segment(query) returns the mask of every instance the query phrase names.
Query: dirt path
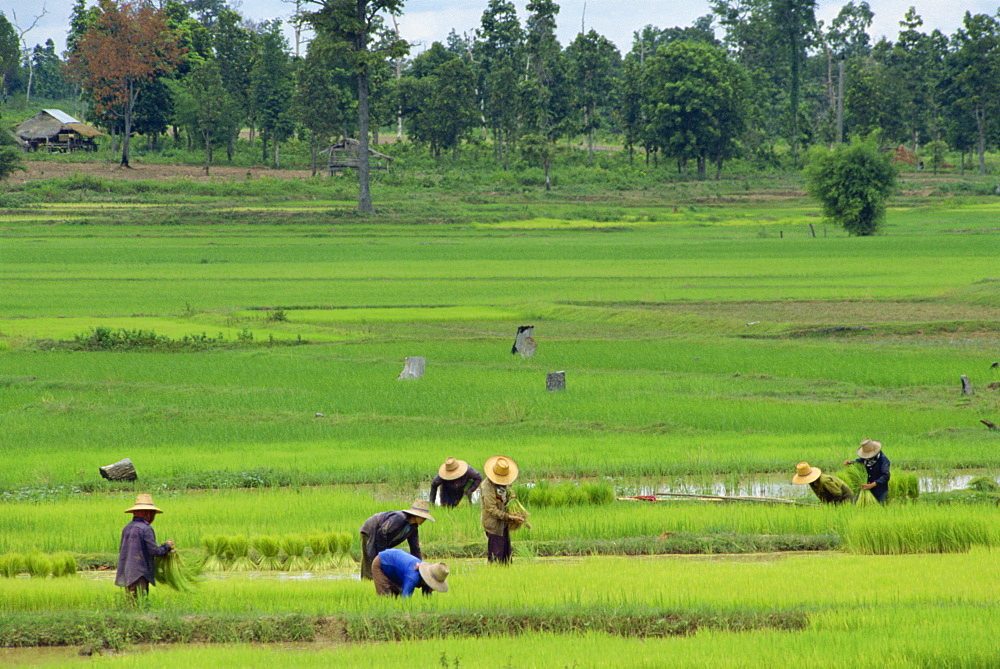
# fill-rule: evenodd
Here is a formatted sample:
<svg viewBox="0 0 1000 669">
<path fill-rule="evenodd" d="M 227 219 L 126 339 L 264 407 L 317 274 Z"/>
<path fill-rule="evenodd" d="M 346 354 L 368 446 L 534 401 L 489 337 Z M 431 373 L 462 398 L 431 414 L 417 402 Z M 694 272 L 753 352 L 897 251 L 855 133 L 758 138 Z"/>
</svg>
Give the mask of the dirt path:
<svg viewBox="0 0 1000 669">
<path fill-rule="evenodd" d="M 241 181 L 266 177 L 281 179 L 297 179 L 310 178 L 310 170 L 276 170 L 259 166 L 249 167 L 211 166 L 211 175 L 206 178 L 203 167 L 188 165 L 166 165 L 134 163 L 132 169 L 124 169 L 113 163 L 99 162 L 83 162 L 75 163 L 40 161 L 25 161 L 27 172 L 17 172 L 10 177 L 9 184 L 21 184 L 34 180 L 69 177 L 76 174 L 97 176 L 104 179 L 145 180 L 165 180 L 183 178 L 198 181 L 223 181 L 232 180 Z"/>
</svg>

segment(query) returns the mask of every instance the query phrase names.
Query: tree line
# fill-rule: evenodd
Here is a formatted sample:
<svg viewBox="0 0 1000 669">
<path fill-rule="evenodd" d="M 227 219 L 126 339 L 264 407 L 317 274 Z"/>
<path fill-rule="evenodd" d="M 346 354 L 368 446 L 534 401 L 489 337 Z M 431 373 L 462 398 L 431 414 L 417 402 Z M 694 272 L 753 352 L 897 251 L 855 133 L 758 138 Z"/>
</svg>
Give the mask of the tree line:
<svg viewBox="0 0 1000 669">
<path fill-rule="evenodd" d="M 912 7 L 901 19 L 898 36 L 874 41 L 869 33 L 874 15 L 867 2 L 850 0 L 827 25 L 815 17 L 816 0 L 711 0 L 711 13 L 684 27 L 640 27 L 627 54 L 594 30 L 582 31 L 564 48 L 555 37 L 559 7 L 555 0 L 531 0 L 523 23 L 510 0 L 488 0 L 473 34 L 455 33 L 414 56 L 400 38 L 393 19 L 403 13 L 404 0 L 297 0 L 292 20 L 297 34 L 308 26 L 315 34 L 304 50 L 288 45 L 280 20 L 252 22 L 221 0 L 98 0 L 96 6 L 77 0 L 70 15 L 66 53 L 57 55 L 51 41 L 27 50 L 10 22 L 0 13 L 0 83 L 3 95 L 20 92 L 51 98 L 78 95 L 88 104 L 87 116 L 120 139 L 123 166 L 128 164 L 130 136 L 158 137 L 170 132 L 204 148 L 207 170 L 215 150 L 232 154 L 239 131 L 249 129 L 251 144 L 259 140 L 262 159 L 279 167 L 281 145 L 294 135 L 307 139 L 315 156 L 336 137 L 357 137 L 366 145 L 387 130 L 426 145 L 435 156 L 455 155 L 471 137 L 489 137 L 497 161 L 506 168 L 516 154 L 549 172 L 559 140 L 582 137 L 592 159 L 600 137 L 622 145 L 629 156 L 704 176 L 738 155 L 764 165 L 799 165 L 806 147 L 877 133 L 885 144 L 904 144 L 937 165 L 948 148 L 970 157 L 985 171 L 984 153 L 1000 139 L 995 117 L 1000 99 L 1000 17 L 966 12 L 961 27 L 951 35 L 924 30 L 921 18 Z"/>
</svg>

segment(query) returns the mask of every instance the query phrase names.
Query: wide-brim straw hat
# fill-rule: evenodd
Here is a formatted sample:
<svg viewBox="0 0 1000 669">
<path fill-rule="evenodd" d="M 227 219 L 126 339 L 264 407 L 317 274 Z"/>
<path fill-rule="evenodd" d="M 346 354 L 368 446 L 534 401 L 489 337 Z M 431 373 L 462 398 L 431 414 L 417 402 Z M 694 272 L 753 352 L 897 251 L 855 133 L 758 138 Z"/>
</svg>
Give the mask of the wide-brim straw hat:
<svg viewBox="0 0 1000 669">
<path fill-rule="evenodd" d="M 796 467 L 796 473 L 792 479 L 792 484 L 808 484 L 818 479 L 822 472 L 818 467 L 811 467 L 808 462 L 799 462 Z"/>
<path fill-rule="evenodd" d="M 505 456 L 494 456 L 487 460 L 484 467 L 487 478 L 494 483 L 498 485 L 507 485 L 513 482 L 518 476 L 518 467 L 513 460 Z"/>
<path fill-rule="evenodd" d="M 869 439 L 863 439 L 857 452 L 858 457 L 866 459 L 875 457 L 882 450 L 882 445 L 880 441 Z"/>
<path fill-rule="evenodd" d="M 401 510 L 405 513 L 427 519 L 433 522 L 436 522 L 432 515 L 429 513 L 430 503 L 422 500 L 415 500 L 410 508 Z"/>
<path fill-rule="evenodd" d="M 148 510 L 158 513 L 162 513 L 164 512 L 153 504 L 152 495 L 147 493 L 137 494 L 137 496 L 135 504 L 124 512 L 129 513 Z"/>
<path fill-rule="evenodd" d="M 444 464 L 439 467 L 438 474 L 443 480 L 452 480 L 462 477 L 467 471 L 469 466 L 467 462 L 452 457 L 448 457 Z"/>
<path fill-rule="evenodd" d="M 446 579 L 451 570 L 442 562 L 435 563 L 419 562 L 418 569 L 425 583 L 434 590 L 438 592 L 447 592 L 449 588 Z"/>
</svg>

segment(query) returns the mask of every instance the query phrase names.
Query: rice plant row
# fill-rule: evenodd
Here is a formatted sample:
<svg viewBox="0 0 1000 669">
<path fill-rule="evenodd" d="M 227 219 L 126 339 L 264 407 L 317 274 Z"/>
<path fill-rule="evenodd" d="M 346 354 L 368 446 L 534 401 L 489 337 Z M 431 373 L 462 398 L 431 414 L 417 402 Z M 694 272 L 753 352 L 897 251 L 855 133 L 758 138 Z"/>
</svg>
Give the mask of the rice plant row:
<svg viewBox="0 0 1000 669">
<path fill-rule="evenodd" d="M 11 553 L 0 555 L 0 576 L 8 578 L 16 577 L 23 573 L 27 573 L 31 577 L 40 578 L 74 576 L 77 572 L 77 564 L 76 559 L 71 553 L 61 552 L 49 555 L 36 551 L 27 554 Z"/>
<path fill-rule="evenodd" d="M 522 502 L 533 506 L 548 507 L 611 504 L 615 499 L 615 490 L 613 484 L 588 482 L 582 483 L 565 482 L 556 484 L 551 484 L 545 481 L 541 481 L 532 486 L 515 486 L 514 490 L 517 496 Z"/>
<path fill-rule="evenodd" d="M 226 571 L 241 572 L 257 570 L 268 571 L 303 571 L 307 569 L 319 571 L 354 565 L 350 553 L 354 537 L 349 533 L 330 532 L 306 535 L 296 534 L 281 535 L 258 535 L 249 539 L 244 535 L 204 535 L 201 539 L 201 545 L 206 555 L 201 567 L 202 571 L 211 572 Z"/>
</svg>

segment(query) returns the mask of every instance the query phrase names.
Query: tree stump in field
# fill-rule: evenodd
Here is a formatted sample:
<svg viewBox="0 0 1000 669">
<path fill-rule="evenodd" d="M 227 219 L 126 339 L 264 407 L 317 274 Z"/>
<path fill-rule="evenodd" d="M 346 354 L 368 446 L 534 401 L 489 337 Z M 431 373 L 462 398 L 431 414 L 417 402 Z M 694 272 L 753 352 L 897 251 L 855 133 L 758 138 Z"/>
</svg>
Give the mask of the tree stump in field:
<svg viewBox="0 0 1000 669">
<path fill-rule="evenodd" d="M 136 481 L 138 477 L 136 471 L 130 458 L 129 457 L 110 465 L 100 467 L 99 470 L 102 477 L 111 481 Z"/>
<path fill-rule="evenodd" d="M 549 391 L 558 391 L 565 390 L 566 386 L 565 375 L 565 371 L 559 371 L 557 372 L 547 373 L 546 380 L 546 389 Z"/>
<path fill-rule="evenodd" d="M 961 375 L 962 393 L 964 395 L 969 395 L 973 393 L 971 383 L 969 379 L 966 375 Z"/>
<path fill-rule="evenodd" d="M 533 338 L 534 326 L 519 326 L 515 341 L 511 350 L 511 354 L 519 354 L 524 358 L 529 358 L 533 356 L 537 347 L 535 340 Z"/>
<path fill-rule="evenodd" d="M 422 378 L 424 374 L 426 362 L 426 358 L 418 356 L 406 357 L 404 369 L 396 379 L 411 379 Z"/>
</svg>

